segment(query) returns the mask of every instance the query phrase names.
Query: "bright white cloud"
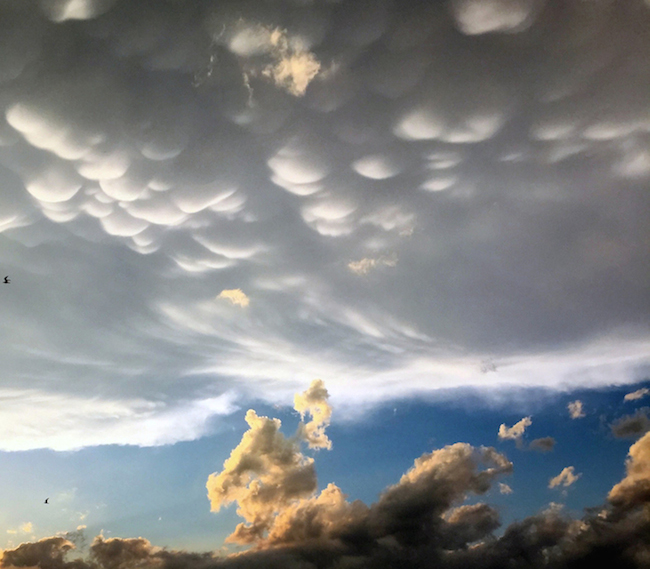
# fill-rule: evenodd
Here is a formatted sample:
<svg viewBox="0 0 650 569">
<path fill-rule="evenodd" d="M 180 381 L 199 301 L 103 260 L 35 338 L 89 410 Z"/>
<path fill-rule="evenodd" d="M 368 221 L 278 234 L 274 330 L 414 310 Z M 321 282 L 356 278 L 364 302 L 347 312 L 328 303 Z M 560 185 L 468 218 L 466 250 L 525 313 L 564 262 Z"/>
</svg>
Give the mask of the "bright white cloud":
<svg viewBox="0 0 650 569">
<path fill-rule="evenodd" d="M 521 31 L 532 23 L 532 16 L 539 6 L 543 4 L 543 0 L 451 0 L 451 6 L 452 12 L 461 31 L 469 35 L 475 35 L 493 32 L 508 32 Z"/>
<path fill-rule="evenodd" d="M 46 448 L 63 451 L 105 444 L 130 444 L 144 446 L 158 446 L 197 438 L 208 432 L 210 418 L 232 413 L 236 408 L 233 395 L 227 394 L 217 397 L 174 406 L 142 400 L 110 400 L 24 390 L 14 391 L 3 389 L 0 400 L 0 414 L 3 418 L 0 434 L 0 449 L 6 451 L 16 451 Z M 33 412 L 36 404 L 39 413 Z"/>
</svg>

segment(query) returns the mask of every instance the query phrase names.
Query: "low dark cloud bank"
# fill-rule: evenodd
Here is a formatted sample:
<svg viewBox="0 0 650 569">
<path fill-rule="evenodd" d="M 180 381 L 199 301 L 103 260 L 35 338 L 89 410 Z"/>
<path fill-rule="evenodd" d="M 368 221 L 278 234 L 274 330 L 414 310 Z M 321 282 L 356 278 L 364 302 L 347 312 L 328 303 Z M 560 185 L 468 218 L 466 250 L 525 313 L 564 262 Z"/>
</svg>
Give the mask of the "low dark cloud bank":
<svg viewBox="0 0 650 569">
<path fill-rule="evenodd" d="M 73 549 L 72 543 L 61 537 L 48 538 L 4 551 L 1 563 L 3 568 L 36 567 L 43 569 L 131 569 L 146 567 L 165 569 L 244 569 L 253 567 L 318 569 L 331 568 L 407 567 L 476 568 L 587 568 L 599 563 L 614 567 L 641 569 L 649 565 L 650 548 L 650 434 L 630 448 L 626 477 L 611 490 L 608 505 L 592 509 L 581 520 L 571 519 L 553 508 L 508 526 L 499 538 L 492 534 L 499 526 L 498 512 L 487 504 L 455 505 L 469 492 L 482 494 L 489 488 L 495 475 L 508 471 L 512 465 L 492 449 L 478 449 L 459 443 L 422 456 L 397 484 L 386 489 L 377 503 L 369 507 L 359 502 L 347 503 L 334 485 L 328 486 L 317 499 L 299 504 L 278 515 L 276 524 L 281 525 L 249 551 L 222 558 L 214 554 L 167 550 L 153 546 L 145 539 L 95 538 L 85 559 L 66 559 L 66 554 Z M 477 467 L 487 458 L 488 468 L 481 470 Z"/>
<path fill-rule="evenodd" d="M 317 495 L 313 459 L 303 455 L 299 447 L 311 441 L 303 422 L 292 439 L 282 436 L 280 420 L 259 417 L 249 410 L 247 417 L 250 427 L 225 464 L 223 472 L 211 475 L 206 486 L 214 510 L 224 503 L 237 502 L 239 515 L 245 519 L 227 540 L 252 546 L 249 550 L 228 556 L 168 550 L 153 546 L 148 540 L 96 537 L 85 558 L 67 559 L 75 545 L 64 537 L 52 537 L 4 551 L 0 563 L 1 568 L 36 567 L 43 569 L 130 569 L 153 567 L 160 569 L 210 569 L 285 568 L 318 569 L 412 568 L 541 569 L 587 568 L 597 562 L 612 567 L 641 569 L 650 563 L 650 433 L 631 446 L 626 463 L 626 476 L 610 490 L 606 505 L 589 509 L 581 520 L 565 516 L 555 503 L 547 510 L 512 524 L 495 536 L 500 527 L 499 512 L 487 503 L 463 504 L 467 498 L 481 496 L 493 488 L 501 477 L 512 472 L 513 464 L 494 448 L 458 443 L 421 455 L 398 482 L 386 488 L 371 507 L 357 500 L 350 503 L 338 487 L 331 483 Z M 319 428 L 322 441 L 325 436 L 322 410 L 328 410 L 328 394 L 321 382 L 314 382 L 295 404 L 310 400 L 313 421 Z"/>
</svg>

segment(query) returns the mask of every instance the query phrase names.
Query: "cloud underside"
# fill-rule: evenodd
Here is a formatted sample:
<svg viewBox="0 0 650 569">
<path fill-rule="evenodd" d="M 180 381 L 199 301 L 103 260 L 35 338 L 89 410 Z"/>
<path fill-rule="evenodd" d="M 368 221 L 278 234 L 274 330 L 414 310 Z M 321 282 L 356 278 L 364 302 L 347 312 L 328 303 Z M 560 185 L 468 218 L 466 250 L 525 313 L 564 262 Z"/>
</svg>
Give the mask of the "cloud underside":
<svg viewBox="0 0 650 569">
<path fill-rule="evenodd" d="M 445 388 L 509 386 L 586 387 L 640 381 L 649 373 L 648 224 L 641 221 L 648 204 L 650 109 L 648 98 L 650 36 L 629 31 L 650 27 L 647 3 L 521 0 L 423 2 L 217 3 L 130 2 L 126 0 L 28 0 L 0 3 L 0 265 L 12 284 L 2 286 L 0 448 L 16 450 L 46 447 L 62 449 L 98 444 L 160 444 L 199 437 L 227 406 L 213 406 L 214 398 L 279 400 L 313 377 L 327 378 L 332 399 L 354 409 Z M 21 412 L 34 400 L 42 401 L 42 416 Z M 481 361 L 495 362 L 491 373 L 481 373 Z"/>
</svg>

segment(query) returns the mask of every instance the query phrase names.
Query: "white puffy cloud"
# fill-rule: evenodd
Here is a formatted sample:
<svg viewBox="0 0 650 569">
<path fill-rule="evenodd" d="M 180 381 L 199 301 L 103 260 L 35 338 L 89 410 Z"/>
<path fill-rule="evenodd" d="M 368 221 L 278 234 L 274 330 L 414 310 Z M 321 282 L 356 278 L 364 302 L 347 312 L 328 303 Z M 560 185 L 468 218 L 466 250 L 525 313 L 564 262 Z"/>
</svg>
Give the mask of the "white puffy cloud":
<svg viewBox="0 0 650 569">
<path fill-rule="evenodd" d="M 329 395 L 322 380 L 314 380 L 306 392 L 294 395 L 294 409 L 299 412 L 303 421 L 306 414 L 311 415 L 311 420 L 306 423 L 301 423 L 299 429 L 299 435 L 303 437 L 310 448 L 324 448 L 331 449 L 331 442 L 325 434 L 325 429 L 329 424 L 332 412 L 332 408 L 328 402 Z"/>
<path fill-rule="evenodd" d="M 558 475 L 554 477 L 549 480 L 549 488 L 554 488 L 560 486 L 568 487 L 575 483 L 582 475 L 581 473 L 575 474 L 575 467 L 570 466 L 563 469 Z"/>
<path fill-rule="evenodd" d="M 511 427 L 507 427 L 505 424 L 501 424 L 498 431 L 498 435 L 499 439 L 505 440 L 509 439 L 514 440 L 519 444 L 521 444 L 521 440 L 527 427 L 529 427 L 532 423 L 531 417 L 524 417 Z"/>
<path fill-rule="evenodd" d="M 567 408 L 571 419 L 577 419 L 585 417 L 585 413 L 583 409 L 583 403 L 579 400 L 575 400 L 567 404 Z"/>
</svg>

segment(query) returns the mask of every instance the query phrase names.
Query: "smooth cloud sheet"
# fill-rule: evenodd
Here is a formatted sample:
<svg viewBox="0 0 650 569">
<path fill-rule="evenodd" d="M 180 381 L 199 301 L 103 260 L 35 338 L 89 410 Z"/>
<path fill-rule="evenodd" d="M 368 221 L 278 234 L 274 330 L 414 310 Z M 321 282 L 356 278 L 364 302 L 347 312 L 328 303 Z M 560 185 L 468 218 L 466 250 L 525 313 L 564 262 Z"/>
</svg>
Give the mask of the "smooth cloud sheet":
<svg viewBox="0 0 650 569">
<path fill-rule="evenodd" d="M 556 388 L 593 387 L 638 381 L 648 376 L 649 315 L 647 185 L 650 172 L 648 101 L 650 8 L 645 2 L 506 0 L 279 2 L 130 2 L 126 0 L 2 1 L 0 6 L 0 123 L 0 265 L 12 282 L 0 290 L 2 385 L 23 408 L 37 392 L 47 401 L 74 397 L 100 410 L 115 403 L 129 418 L 122 428 L 106 428 L 65 406 L 49 405 L 42 421 L 1 408 L 17 429 L 0 437 L 4 449 L 69 448 L 99 444 L 161 444 L 203 436 L 220 410 L 191 424 L 193 410 L 225 395 L 244 406 L 252 393 L 272 404 L 294 393 L 296 385 L 322 376 L 345 417 L 397 397 L 434 396 L 442 388 L 472 387 L 485 393 L 509 385 Z M 240 289 L 252 300 L 245 310 L 216 294 Z M 50 425 L 71 425 L 69 435 L 52 436 Z M 494 361 L 496 371 L 481 374 L 480 361 Z M 151 421 L 158 426 L 156 437 L 144 437 Z M 192 425 L 179 431 L 172 415 Z"/>
</svg>

